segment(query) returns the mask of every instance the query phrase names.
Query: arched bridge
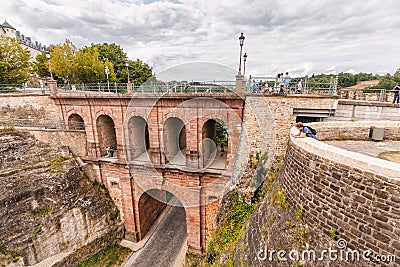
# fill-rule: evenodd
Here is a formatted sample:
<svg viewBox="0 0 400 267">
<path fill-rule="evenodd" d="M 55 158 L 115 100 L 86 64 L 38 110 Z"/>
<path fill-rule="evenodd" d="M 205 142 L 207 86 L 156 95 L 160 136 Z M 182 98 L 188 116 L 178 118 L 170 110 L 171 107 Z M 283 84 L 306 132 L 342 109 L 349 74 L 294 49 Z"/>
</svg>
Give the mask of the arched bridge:
<svg viewBox="0 0 400 267">
<path fill-rule="evenodd" d="M 164 209 L 169 199 L 174 195 L 185 209 L 188 246 L 191 252 L 201 252 L 205 247 L 212 230 L 217 209 L 225 186 L 231 177 L 241 131 L 244 102 L 236 93 L 207 93 L 187 94 L 171 93 L 166 95 L 125 93 L 121 94 L 106 93 L 90 94 L 53 92 L 52 97 L 69 128 L 84 130 L 86 134 L 87 155 L 81 155 L 93 177 L 107 187 L 111 196 L 119 208 L 126 228 L 126 238 L 135 241 L 141 240 Z"/>
</svg>

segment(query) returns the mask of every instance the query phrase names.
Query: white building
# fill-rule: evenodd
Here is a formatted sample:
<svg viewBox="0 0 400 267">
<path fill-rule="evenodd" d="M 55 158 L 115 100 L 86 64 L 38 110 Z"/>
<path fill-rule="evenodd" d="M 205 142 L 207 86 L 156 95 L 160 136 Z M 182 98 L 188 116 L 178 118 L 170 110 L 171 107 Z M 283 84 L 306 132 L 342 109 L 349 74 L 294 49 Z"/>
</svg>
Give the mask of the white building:
<svg viewBox="0 0 400 267">
<path fill-rule="evenodd" d="M 46 46 L 42 45 L 42 44 L 37 42 L 37 41 L 33 42 L 31 38 L 23 35 L 8 23 L 5 21 L 4 23 L 0 25 L 0 33 L 1 35 L 13 38 L 17 38 L 22 47 L 28 49 L 31 55 L 31 62 L 35 59 L 37 55 L 45 51 L 46 51 Z"/>
</svg>

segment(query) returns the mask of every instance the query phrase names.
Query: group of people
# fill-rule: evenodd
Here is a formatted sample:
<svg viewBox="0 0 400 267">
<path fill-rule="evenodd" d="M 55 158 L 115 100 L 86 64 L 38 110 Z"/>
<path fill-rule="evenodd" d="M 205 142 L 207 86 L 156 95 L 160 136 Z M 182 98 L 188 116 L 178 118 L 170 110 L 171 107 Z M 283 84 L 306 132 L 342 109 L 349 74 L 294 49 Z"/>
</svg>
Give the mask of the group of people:
<svg viewBox="0 0 400 267">
<path fill-rule="evenodd" d="M 305 126 L 302 122 L 298 122 L 290 128 L 290 133 L 293 137 L 298 138 L 310 137 L 314 139 L 318 140 L 318 138 L 315 131 L 310 127 L 309 126 Z"/>
<path fill-rule="evenodd" d="M 291 88 L 289 93 L 289 86 L 292 80 L 292 79 L 287 71 L 286 74 L 280 73 L 276 76 L 275 82 L 273 86 L 269 86 L 267 82 L 263 83 L 262 79 L 257 83 L 254 79 L 253 81 L 253 85 L 252 92 L 255 93 L 261 93 L 263 94 L 267 92 L 271 94 L 272 93 L 282 94 L 282 95 L 291 93 L 289 94 L 301 93 L 303 88 L 303 81 L 304 80 L 300 79 L 297 84 L 297 88 L 296 89 L 293 85 Z"/>
</svg>

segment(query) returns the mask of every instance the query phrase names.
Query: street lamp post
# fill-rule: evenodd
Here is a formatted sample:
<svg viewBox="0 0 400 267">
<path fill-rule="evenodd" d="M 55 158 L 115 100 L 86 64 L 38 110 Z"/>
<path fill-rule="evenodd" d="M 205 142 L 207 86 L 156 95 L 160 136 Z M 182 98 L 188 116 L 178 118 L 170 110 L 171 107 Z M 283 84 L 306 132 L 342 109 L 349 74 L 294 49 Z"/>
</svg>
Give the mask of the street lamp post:
<svg viewBox="0 0 400 267">
<path fill-rule="evenodd" d="M 109 70 L 107 66 L 105 68 L 105 72 L 107 79 L 107 85 L 108 91 L 110 91 L 109 86 L 109 75 L 108 77 L 109 73 Z"/>
<path fill-rule="evenodd" d="M 242 53 L 242 49 L 244 42 L 245 37 L 244 36 L 242 32 L 239 38 L 240 50 L 240 55 L 239 70 L 238 75 L 241 75 L 241 65 Z"/>
<path fill-rule="evenodd" d="M 244 73 L 243 73 L 245 76 L 246 66 L 247 55 L 245 52 L 243 56 L 244 66 Z"/>
<path fill-rule="evenodd" d="M 128 66 L 129 68 L 129 63 L 127 59 L 126 61 L 126 66 L 128 78 L 128 83 L 130 83 L 129 69 Z"/>
<path fill-rule="evenodd" d="M 50 56 L 50 52 L 48 51 L 46 51 L 46 57 L 48 60 L 49 70 L 51 77 L 52 81 L 53 80 L 52 69 L 51 71 Z"/>
</svg>

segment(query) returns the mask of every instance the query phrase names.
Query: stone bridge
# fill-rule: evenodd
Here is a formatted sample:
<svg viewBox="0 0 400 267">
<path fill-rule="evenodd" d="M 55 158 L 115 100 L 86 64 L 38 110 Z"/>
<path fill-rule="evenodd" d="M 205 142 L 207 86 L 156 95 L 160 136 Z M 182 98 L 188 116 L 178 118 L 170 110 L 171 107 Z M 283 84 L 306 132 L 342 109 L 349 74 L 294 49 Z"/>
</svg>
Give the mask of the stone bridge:
<svg viewBox="0 0 400 267">
<path fill-rule="evenodd" d="M 167 205 L 168 200 L 174 196 L 178 198 L 186 213 L 187 239 L 189 251 L 202 253 L 212 232 L 216 213 L 226 184 L 231 178 L 242 125 L 244 102 L 241 97 L 234 93 L 206 94 L 170 94 L 162 96 L 151 94 L 122 94 L 104 93 L 92 94 L 54 92 L 51 96 L 57 105 L 68 128 L 84 130 L 86 134 L 86 147 L 87 155 L 81 156 L 91 177 L 106 186 L 112 198 L 119 208 L 126 230 L 126 240 L 138 241 L 142 239 Z M 227 136 L 227 146 L 217 146 L 217 126 L 223 127 Z"/>
</svg>

